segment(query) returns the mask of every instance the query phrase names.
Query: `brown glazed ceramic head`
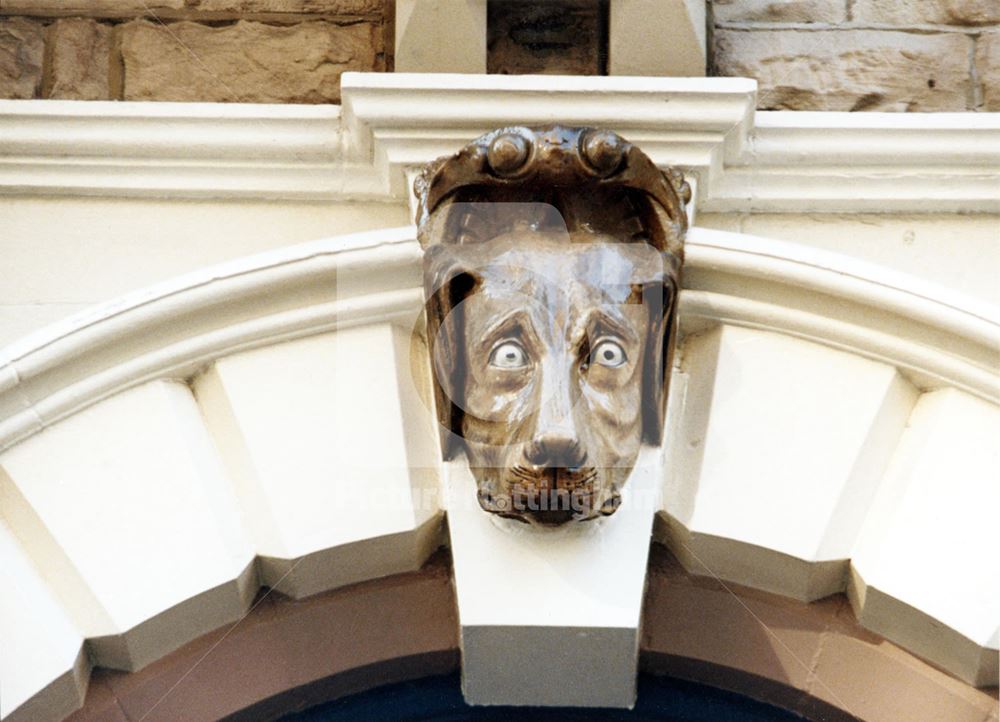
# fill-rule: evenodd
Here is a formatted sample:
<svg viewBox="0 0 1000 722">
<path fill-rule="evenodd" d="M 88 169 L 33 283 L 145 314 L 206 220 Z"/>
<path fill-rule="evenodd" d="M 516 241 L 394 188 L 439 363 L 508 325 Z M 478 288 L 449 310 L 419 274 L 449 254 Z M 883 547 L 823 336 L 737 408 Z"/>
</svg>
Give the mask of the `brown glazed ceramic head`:
<svg viewBox="0 0 1000 722">
<path fill-rule="evenodd" d="M 646 155 L 611 131 L 555 126 L 541 129 L 503 128 L 479 138 L 454 156 L 431 163 L 417 181 L 419 237 L 424 248 L 428 335 L 445 456 L 464 446 L 477 485 L 479 502 L 486 511 L 547 526 L 614 513 L 643 441 L 658 444 L 662 433 L 675 328 L 675 300 L 679 288 L 689 187 L 676 170 L 660 171 Z"/>
</svg>

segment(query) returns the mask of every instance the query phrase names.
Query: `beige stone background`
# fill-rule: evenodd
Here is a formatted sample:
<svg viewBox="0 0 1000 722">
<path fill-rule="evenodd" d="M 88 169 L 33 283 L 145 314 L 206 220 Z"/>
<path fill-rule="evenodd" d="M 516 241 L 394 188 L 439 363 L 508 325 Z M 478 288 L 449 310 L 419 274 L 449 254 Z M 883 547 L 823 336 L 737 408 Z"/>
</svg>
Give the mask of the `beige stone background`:
<svg viewBox="0 0 1000 722">
<path fill-rule="evenodd" d="M 760 82 L 759 108 L 771 110 L 874 111 L 1000 111 L 1000 0 L 713 0 L 712 75 L 755 77 Z"/>
<path fill-rule="evenodd" d="M 340 99 L 340 75 L 345 71 L 381 71 L 392 65 L 386 54 L 392 28 L 390 6 L 382 0 L 0 0 L 0 98 L 39 98 L 281 103 L 337 103 Z"/>
<path fill-rule="evenodd" d="M 392 71 L 392 0 L 0 0 L 0 98 L 39 98 L 304 103 L 339 103 L 339 77 L 345 70 Z M 868 111 L 1000 111 L 1000 0 L 714 0 L 710 6 L 709 74 L 758 78 L 761 109 Z M 607 0 L 489 0 L 488 70 L 495 73 L 548 73 L 601 74 L 607 72 Z"/>
</svg>

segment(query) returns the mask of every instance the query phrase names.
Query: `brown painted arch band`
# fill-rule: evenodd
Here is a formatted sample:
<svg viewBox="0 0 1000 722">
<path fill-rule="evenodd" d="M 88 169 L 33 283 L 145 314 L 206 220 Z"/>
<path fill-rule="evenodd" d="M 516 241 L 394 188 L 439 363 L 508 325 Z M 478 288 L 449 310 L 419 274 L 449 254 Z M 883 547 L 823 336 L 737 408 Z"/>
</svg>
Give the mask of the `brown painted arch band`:
<svg viewBox="0 0 1000 722">
<path fill-rule="evenodd" d="M 644 609 L 640 664 L 648 672 L 667 674 L 731 690 L 801 714 L 808 719 L 835 722 L 858 719 L 870 722 L 988 722 L 997 712 L 997 689 L 978 689 L 948 675 L 883 638 L 864 629 L 857 622 L 845 596 L 839 594 L 809 604 L 687 573 L 665 547 L 653 544 Z"/>
<path fill-rule="evenodd" d="M 206 634 L 136 673 L 97 669 L 92 676 L 84 707 L 68 718 L 72 722 L 191 722 L 226 719 L 264 720 L 378 686 L 451 671 L 459 668 L 458 621 L 451 581 L 450 557 L 438 552 L 418 572 L 391 576 L 295 601 L 274 591 L 262 597 L 241 621 Z"/>
<path fill-rule="evenodd" d="M 274 719 L 283 714 L 382 685 L 457 671 L 459 664 L 458 620 L 448 555 L 441 551 L 418 572 L 384 578 L 296 601 L 271 593 L 239 624 L 209 633 L 136 673 L 95 670 L 84 707 L 69 717 L 70 722 L 145 722 Z M 951 677 L 858 626 L 844 598 L 832 597 L 809 605 L 687 574 L 663 547 L 653 545 L 640 650 L 643 671 L 675 676 L 738 692 L 824 722 L 859 719 L 868 722 L 984 722 L 997 716 L 996 690 L 979 690 Z"/>
</svg>

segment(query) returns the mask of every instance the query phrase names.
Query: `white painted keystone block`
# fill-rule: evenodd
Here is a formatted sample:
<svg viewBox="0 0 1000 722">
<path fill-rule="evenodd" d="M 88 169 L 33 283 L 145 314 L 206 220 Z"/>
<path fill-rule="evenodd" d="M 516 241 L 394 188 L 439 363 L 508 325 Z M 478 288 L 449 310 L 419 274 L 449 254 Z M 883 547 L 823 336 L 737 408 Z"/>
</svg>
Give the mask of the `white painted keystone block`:
<svg viewBox="0 0 1000 722">
<path fill-rule="evenodd" d="M 852 559 L 851 601 L 862 624 L 919 654 L 926 655 L 952 673 L 977 686 L 997 685 L 998 673 L 997 629 L 1000 624 L 1000 569 L 997 565 L 997 513 L 1000 508 L 1000 408 L 951 388 L 923 394 L 915 408 L 906 431 L 867 518 Z"/>
<path fill-rule="evenodd" d="M 223 358 L 195 382 L 196 394 L 212 434 L 228 466 L 261 561 L 262 582 L 292 596 L 301 597 L 346 584 L 418 568 L 438 544 L 440 523 L 439 476 L 440 457 L 433 413 L 424 403 L 430 395 L 425 348 L 408 331 L 387 322 L 292 341 Z"/>
<path fill-rule="evenodd" d="M 3 514 L 79 630 L 87 637 L 96 664 L 135 671 L 192 639 L 239 617 L 256 591 L 252 550 L 240 526 L 230 484 L 209 441 L 191 391 L 179 382 L 155 381 L 121 393 L 52 426 L 0 456 L 0 486 L 3 496 Z"/>
<path fill-rule="evenodd" d="M 683 340 L 681 371 L 686 387 L 678 427 L 668 430 L 672 440 L 664 496 L 668 542 L 688 569 L 807 601 L 844 590 L 849 552 L 918 393 L 892 366 L 772 332 L 725 326 Z"/>
<path fill-rule="evenodd" d="M 4 570 L 0 590 L 0 718 L 8 722 L 59 722 L 83 703 L 90 667 L 82 647 L 84 641 L 46 585 L 2 518 L 6 496 L 2 489 L 10 480 L 2 480 L 0 484 L 0 569 Z"/>
<path fill-rule="evenodd" d="M 615 514 L 603 519 L 551 529 L 540 529 L 485 513 L 478 507 L 475 482 L 463 458 L 449 464 L 448 518 L 462 643 L 462 685 L 466 702 L 475 705 L 513 705 L 631 707 L 635 700 L 639 626 L 653 518 L 657 507 L 656 487 L 662 475 L 658 449 L 643 448 L 632 476 L 623 491 L 623 503 Z"/>
</svg>

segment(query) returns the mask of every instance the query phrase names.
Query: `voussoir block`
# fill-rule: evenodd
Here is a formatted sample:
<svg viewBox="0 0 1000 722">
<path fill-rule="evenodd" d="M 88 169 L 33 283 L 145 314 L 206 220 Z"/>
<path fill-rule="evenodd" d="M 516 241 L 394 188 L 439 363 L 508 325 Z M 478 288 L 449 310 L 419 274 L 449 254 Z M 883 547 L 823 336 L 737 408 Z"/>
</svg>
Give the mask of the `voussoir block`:
<svg viewBox="0 0 1000 722">
<path fill-rule="evenodd" d="M 220 360 L 195 382 L 195 390 L 210 429 L 232 476 L 260 558 L 262 582 L 296 598 L 343 585 L 418 568 L 438 543 L 441 516 L 438 495 L 439 453 L 432 413 L 428 408 L 429 384 L 422 342 L 402 327 L 384 323 L 351 328 L 238 354 Z"/>
<path fill-rule="evenodd" d="M 781 334 L 723 325 L 684 341 L 680 374 L 684 397 L 667 460 L 668 474 L 664 495 L 665 520 L 660 530 L 689 571 L 714 576 L 803 600 L 813 600 L 844 589 L 849 553 L 918 392 L 891 366 Z"/>
<path fill-rule="evenodd" d="M 6 482 L 0 483 L 0 567 L 5 573 L 0 597 L 0 718 L 7 722 L 57 722 L 82 705 L 91 666 L 83 648 L 83 637 L 74 626 L 3 519 L 5 496 L 1 489 Z"/>
<path fill-rule="evenodd" d="M 940 665 L 953 674 L 977 686 L 997 685 L 1000 578 L 996 562 L 996 514 L 1000 504 L 1000 408 L 951 388 L 922 394 L 867 518 L 852 558 L 852 575 L 849 595 L 860 623 Z"/>
<path fill-rule="evenodd" d="M 177 648 L 185 642 L 240 616 L 256 591 L 252 550 L 240 525 L 229 482 L 206 433 L 196 404 L 186 384 L 157 380 L 121 393 L 50 427 L 0 456 L 0 487 L 6 519 L 77 628 L 85 635 L 94 663 L 133 671 Z"/>
</svg>

